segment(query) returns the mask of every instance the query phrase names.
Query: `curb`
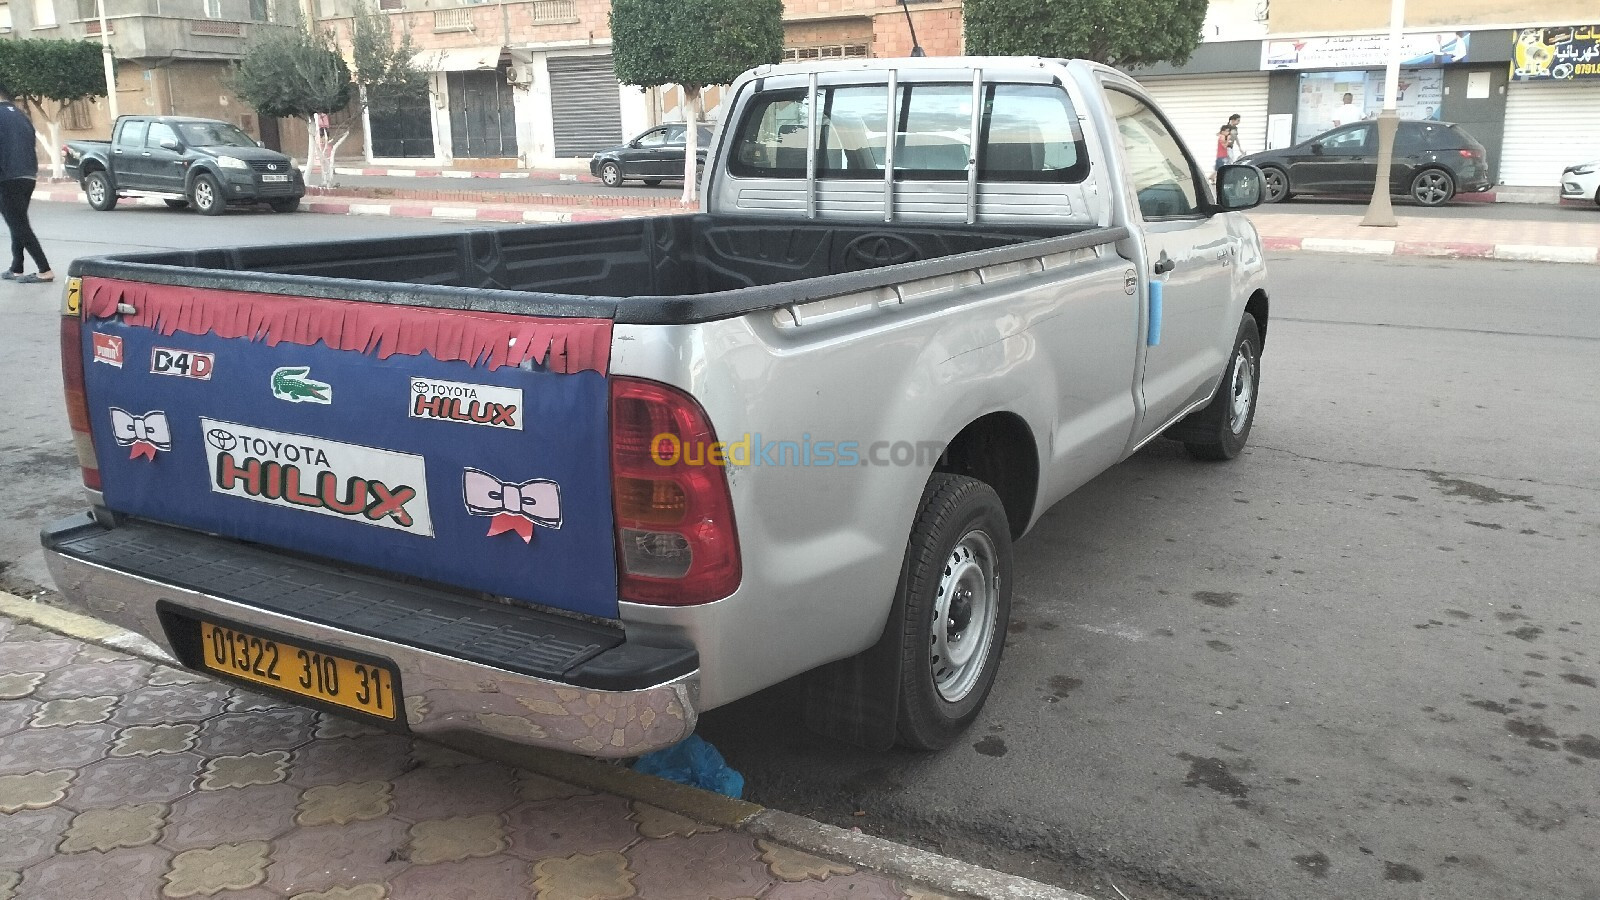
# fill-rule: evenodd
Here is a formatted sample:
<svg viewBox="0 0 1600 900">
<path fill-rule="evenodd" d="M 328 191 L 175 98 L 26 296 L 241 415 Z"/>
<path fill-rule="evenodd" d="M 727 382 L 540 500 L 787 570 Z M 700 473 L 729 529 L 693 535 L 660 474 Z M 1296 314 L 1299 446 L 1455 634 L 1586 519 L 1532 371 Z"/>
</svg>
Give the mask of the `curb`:
<svg viewBox="0 0 1600 900">
<path fill-rule="evenodd" d="M 466 179 L 514 179 L 567 182 L 600 183 L 600 179 L 586 173 L 551 170 L 517 170 L 513 171 L 479 170 L 376 167 L 344 167 L 334 166 L 335 175 L 392 177 L 405 178 L 436 177 Z"/>
<path fill-rule="evenodd" d="M 543 776 L 644 803 L 705 823 L 748 833 L 818 855 L 829 857 L 939 891 L 987 900 L 1094 900 L 1086 895 L 966 863 L 883 839 L 646 775 L 619 766 L 583 757 L 477 737 L 443 739 L 411 735 L 414 740 L 422 740 L 532 771 Z M 145 637 L 94 618 L 0 591 L 0 615 L 163 665 L 182 666 Z"/>
<path fill-rule="evenodd" d="M 1560 245 L 1530 245 L 1331 238 L 1262 236 L 1265 251 L 1302 251 L 1360 255 L 1415 256 L 1458 259 L 1487 259 L 1510 261 L 1591 264 L 1600 263 L 1600 247 Z"/>
</svg>

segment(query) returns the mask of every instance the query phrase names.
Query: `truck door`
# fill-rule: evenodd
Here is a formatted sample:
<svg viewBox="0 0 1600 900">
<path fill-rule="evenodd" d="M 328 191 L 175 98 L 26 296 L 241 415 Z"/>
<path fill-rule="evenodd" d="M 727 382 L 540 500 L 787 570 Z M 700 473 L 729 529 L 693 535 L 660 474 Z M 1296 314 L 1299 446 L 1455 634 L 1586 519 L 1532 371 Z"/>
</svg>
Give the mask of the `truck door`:
<svg viewBox="0 0 1600 900">
<path fill-rule="evenodd" d="M 113 180 L 119 189 L 142 188 L 146 186 L 145 160 L 146 156 L 145 140 L 149 122 L 144 119 L 122 119 L 116 130 L 111 151 L 111 163 Z"/>
<path fill-rule="evenodd" d="M 142 175 L 145 187 L 150 190 L 180 193 L 184 192 L 185 170 L 183 166 L 178 134 L 169 124 L 161 122 L 151 122 L 147 134 L 143 159 L 144 171 Z M 171 146 L 163 146 L 164 142 Z"/>
<path fill-rule="evenodd" d="M 1157 430 L 1192 404 L 1205 398 L 1222 370 L 1236 323 L 1225 324 L 1233 309 L 1229 278 L 1237 247 L 1222 218 L 1206 214 L 1208 194 L 1198 169 L 1163 117 L 1139 97 L 1108 85 L 1106 91 L 1127 176 L 1135 200 L 1136 234 L 1142 235 L 1145 271 L 1139 281 L 1150 320 L 1143 343 L 1144 361 L 1141 385 L 1144 414 L 1134 436 L 1137 442 Z M 1159 302 L 1150 295 L 1159 292 Z"/>
</svg>

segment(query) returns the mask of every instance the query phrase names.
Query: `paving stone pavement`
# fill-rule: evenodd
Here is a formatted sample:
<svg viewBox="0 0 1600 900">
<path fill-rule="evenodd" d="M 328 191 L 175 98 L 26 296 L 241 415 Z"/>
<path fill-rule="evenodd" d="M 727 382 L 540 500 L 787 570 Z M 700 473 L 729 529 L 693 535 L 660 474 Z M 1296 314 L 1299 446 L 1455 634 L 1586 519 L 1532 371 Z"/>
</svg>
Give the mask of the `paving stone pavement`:
<svg viewBox="0 0 1600 900">
<path fill-rule="evenodd" d="M 622 797 L 599 793 L 406 736 L 390 734 L 0 616 L 0 900 L 86 900 L 170 898 L 337 900 L 626 900 L 832 900 L 939 900 L 944 897 L 878 874 Z"/>
</svg>

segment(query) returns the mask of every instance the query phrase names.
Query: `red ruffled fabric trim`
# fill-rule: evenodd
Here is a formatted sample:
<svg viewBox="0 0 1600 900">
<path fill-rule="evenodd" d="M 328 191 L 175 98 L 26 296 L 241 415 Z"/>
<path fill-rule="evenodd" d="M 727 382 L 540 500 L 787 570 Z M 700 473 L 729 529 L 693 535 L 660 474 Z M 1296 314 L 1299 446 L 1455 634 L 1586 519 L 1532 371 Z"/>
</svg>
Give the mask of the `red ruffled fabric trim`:
<svg viewBox="0 0 1600 900">
<path fill-rule="evenodd" d="M 86 317 L 107 318 L 116 315 L 118 303 L 131 304 L 137 312 L 124 318 L 126 324 L 154 329 L 163 335 L 212 333 L 225 338 L 243 337 L 273 346 L 283 343 L 311 346 L 320 341 L 333 348 L 375 355 L 379 358 L 427 353 L 440 360 L 485 364 L 491 370 L 530 361 L 562 375 L 592 370 L 606 375 L 611 344 L 612 321 L 592 318 L 550 318 L 213 290 L 85 277 L 82 294 Z"/>
</svg>

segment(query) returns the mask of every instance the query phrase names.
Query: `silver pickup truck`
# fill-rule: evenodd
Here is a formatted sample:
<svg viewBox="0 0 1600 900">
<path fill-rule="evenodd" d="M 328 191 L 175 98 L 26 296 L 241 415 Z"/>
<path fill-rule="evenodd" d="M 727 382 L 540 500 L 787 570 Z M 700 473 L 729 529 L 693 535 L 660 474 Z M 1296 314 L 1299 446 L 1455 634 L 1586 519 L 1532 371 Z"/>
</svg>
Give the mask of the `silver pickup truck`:
<svg viewBox="0 0 1600 900">
<path fill-rule="evenodd" d="M 1133 79 L 1095 63 L 1019 58 L 942 58 L 760 67 L 732 86 L 699 214 L 344 242 L 168 252 L 81 260 L 71 269 L 61 325 L 66 397 L 91 509 L 43 531 L 57 585 L 78 606 L 152 637 L 188 667 L 401 731 L 481 733 L 594 756 L 630 757 L 686 738 L 701 712 L 806 674 L 805 720 L 817 730 L 869 746 L 945 747 L 976 717 L 996 676 L 1009 614 L 1014 543 L 1056 501 L 1159 436 L 1180 440 L 1201 460 L 1239 455 L 1253 423 L 1268 310 L 1261 242 L 1240 211 L 1260 201 L 1262 180 L 1251 167 L 1204 172 Z"/>
</svg>

